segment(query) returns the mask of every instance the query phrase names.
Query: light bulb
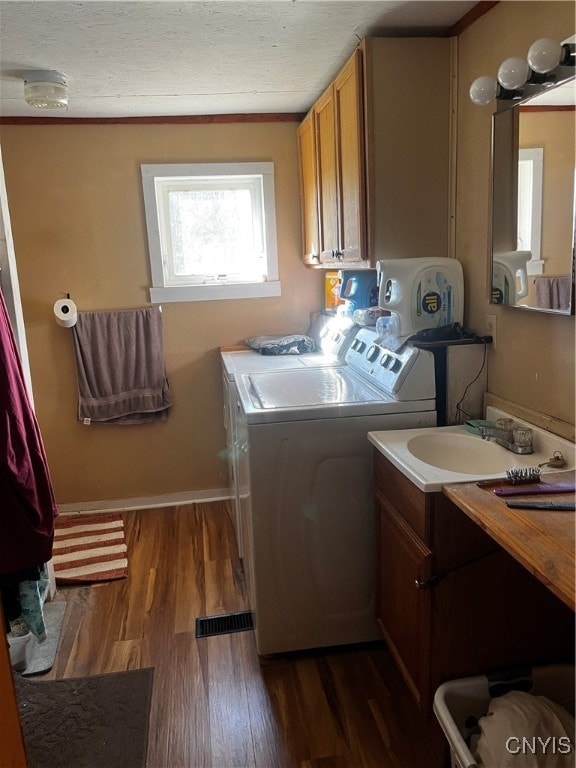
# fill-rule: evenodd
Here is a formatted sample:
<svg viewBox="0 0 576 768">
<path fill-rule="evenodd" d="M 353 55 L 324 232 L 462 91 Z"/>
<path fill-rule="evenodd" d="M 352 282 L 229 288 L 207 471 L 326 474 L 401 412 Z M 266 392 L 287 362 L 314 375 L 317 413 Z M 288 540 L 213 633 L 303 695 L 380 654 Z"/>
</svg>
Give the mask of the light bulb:
<svg viewBox="0 0 576 768">
<path fill-rule="evenodd" d="M 498 84 L 495 78 L 488 76 L 481 76 L 472 82 L 469 92 L 470 98 L 476 105 L 486 105 L 495 99 L 497 92 Z"/>
<path fill-rule="evenodd" d="M 530 46 L 527 57 L 530 68 L 540 74 L 545 74 L 552 71 L 559 65 L 562 55 L 562 46 L 558 41 L 547 38 L 543 38 L 537 40 Z"/>
<path fill-rule="evenodd" d="M 498 73 L 498 81 L 504 89 L 513 91 L 522 87 L 527 81 L 529 74 L 529 67 L 527 61 L 519 57 L 512 57 L 505 60 L 500 66 Z"/>
</svg>

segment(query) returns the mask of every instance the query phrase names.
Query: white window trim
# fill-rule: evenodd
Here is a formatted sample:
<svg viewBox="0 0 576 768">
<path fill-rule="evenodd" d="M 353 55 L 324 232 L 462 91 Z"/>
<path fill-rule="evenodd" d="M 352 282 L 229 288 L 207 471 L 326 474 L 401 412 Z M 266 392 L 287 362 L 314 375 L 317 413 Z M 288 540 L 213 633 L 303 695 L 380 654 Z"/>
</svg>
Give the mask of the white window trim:
<svg viewBox="0 0 576 768">
<path fill-rule="evenodd" d="M 141 169 L 148 239 L 152 286 L 150 290 L 150 302 L 155 303 L 236 299 L 281 296 L 281 285 L 279 280 L 277 251 L 274 182 L 274 164 L 270 162 L 264 163 L 206 163 L 184 164 L 142 164 Z M 259 281 L 210 283 L 202 283 L 194 285 L 166 285 L 162 263 L 162 248 L 156 197 L 155 178 L 160 177 L 235 175 L 245 175 L 253 174 L 262 176 L 263 198 L 265 218 L 265 234 L 268 272 L 266 281 Z"/>
<path fill-rule="evenodd" d="M 523 194 L 526 204 L 524 210 L 520 209 L 520 197 L 519 193 L 518 230 L 522 232 L 521 215 L 524 220 L 523 224 L 529 232 L 530 240 L 527 244 L 518 245 L 518 250 L 530 250 L 532 254 L 531 258 L 527 263 L 527 274 L 532 275 L 543 274 L 544 262 L 541 258 L 542 193 L 543 176 L 543 148 L 519 148 L 519 169 L 521 163 L 527 173 L 523 174 L 519 171 L 519 186 L 523 183 Z"/>
</svg>

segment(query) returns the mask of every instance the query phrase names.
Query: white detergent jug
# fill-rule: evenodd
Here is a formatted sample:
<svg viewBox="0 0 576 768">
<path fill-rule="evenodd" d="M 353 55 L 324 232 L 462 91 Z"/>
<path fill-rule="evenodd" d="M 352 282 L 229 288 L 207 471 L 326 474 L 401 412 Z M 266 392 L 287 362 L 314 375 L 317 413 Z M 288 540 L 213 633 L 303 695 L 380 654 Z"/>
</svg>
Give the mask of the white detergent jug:
<svg viewBox="0 0 576 768">
<path fill-rule="evenodd" d="M 423 258 L 388 259 L 377 262 L 377 271 L 379 275 L 379 307 L 390 312 L 395 319 L 396 332 L 399 337 L 409 336 L 421 330 L 444 326 L 463 322 L 464 288 L 462 266 L 455 258 Z"/>
<path fill-rule="evenodd" d="M 527 263 L 532 257 L 531 251 L 513 251 L 511 252 L 498 252 L 493 254 L 492 303 L 513 305 L 528 295 L 528 289 Z"/>
</svg>

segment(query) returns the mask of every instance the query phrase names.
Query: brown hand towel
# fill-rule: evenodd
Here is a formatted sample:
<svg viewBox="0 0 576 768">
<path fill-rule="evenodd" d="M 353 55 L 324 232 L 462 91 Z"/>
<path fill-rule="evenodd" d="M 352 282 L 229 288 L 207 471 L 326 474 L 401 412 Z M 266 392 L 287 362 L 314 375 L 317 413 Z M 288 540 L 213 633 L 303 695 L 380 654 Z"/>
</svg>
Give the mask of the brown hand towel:
<svg viewBox="0 0 576 768">
<path fill-rule="evenodd" d="M 165 418 L 172 401 L 165 373 L 164 358 L 162 316 L 159 306 L 130 310 L 80 312 L 73 330 L 79 395 L 78 402 L 78 419 L 123 425 L 142 423 Z"/>
</svg>

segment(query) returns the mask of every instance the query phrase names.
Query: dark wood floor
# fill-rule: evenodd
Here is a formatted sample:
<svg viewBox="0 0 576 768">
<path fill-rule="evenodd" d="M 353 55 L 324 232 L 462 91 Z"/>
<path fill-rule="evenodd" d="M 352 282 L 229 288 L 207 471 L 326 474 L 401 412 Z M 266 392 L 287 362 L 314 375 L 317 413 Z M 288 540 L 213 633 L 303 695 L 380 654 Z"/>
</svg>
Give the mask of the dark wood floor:
<svg viewBox="0 0 576 768">
<path fill-rule="evenodd" d="M 53 670 L 43 679 L 81 676 L 151 666 L 155 669 L 147 768 L 227 768 L 235 766 L 265 768 L 437 768 L 438 763 L 418 723 L 417 713 L 383 644 L 310 652 L 263 660 L 257 655 L 252 631 L 195 639 L 195 617 L 246 609 L 243 575 L 226 503 L 211 503 L 124 513 L 129 557 L 129 578 L 101 585 L 60 588 L 56 598 L 68 601 L 58 656 Z"/>
</svg>

